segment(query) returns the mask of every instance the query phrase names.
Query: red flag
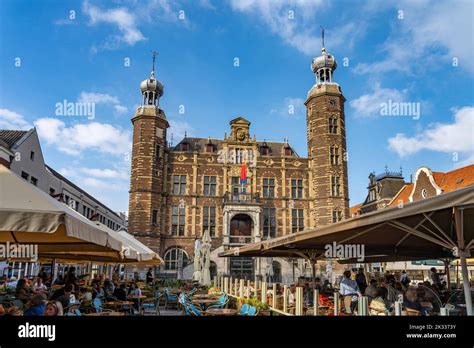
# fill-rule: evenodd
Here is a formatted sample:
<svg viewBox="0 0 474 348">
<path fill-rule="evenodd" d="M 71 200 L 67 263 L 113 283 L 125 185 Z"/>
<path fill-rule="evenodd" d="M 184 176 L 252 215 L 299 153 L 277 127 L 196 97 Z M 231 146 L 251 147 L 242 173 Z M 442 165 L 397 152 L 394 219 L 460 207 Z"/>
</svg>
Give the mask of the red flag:
<svg viewBox="0 0 474 348">
<path fill-rule="evenodd" d="M 244 160 L 241 167 L 241 171 L 240 180 L 241 184 L 246 184 L 247 182 L 247 170 L 245 161 Z"/>
</svg>

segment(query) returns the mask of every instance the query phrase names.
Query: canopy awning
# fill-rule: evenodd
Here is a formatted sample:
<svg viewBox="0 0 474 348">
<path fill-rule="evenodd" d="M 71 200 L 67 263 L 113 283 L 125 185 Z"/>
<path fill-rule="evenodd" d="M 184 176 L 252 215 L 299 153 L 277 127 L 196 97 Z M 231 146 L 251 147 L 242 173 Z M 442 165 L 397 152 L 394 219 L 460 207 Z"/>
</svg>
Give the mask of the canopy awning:
<svg viewBox="0 0 474 348">
<path fill-rule="evenodd" d="M 56 254 L 71 254 L 96 255 L 106 258 L 122 259 L 123 242 L 110 233 L 97 227 L 94 222 L 89 220 L 68 206 L 58 201 L 36 187 L 30 184 L 3 166 L 0 166 L 0 243 L 31 244 L 37 245 L 39 254 L 47 253 Z"/>
<path fill-rule="evenodd" d="M 330 245 L 357 245 L 364 246 L 363 259 L 348 257 L 338 262 L 375 262 L 445 258 L 459 258 L 463 277 L 463 285 L 468 315 L 473 315 L 470 282 L 466 259 L 471 256 L 474 245 L 474 186 L 470 186 L 399 207 L 385 209 L 326 226 L 232 249 L 218 255 L 223 257 L 240 256 L 258 256 L 262 257 L 277 256 L 302 257 L 311 261 L 314 276 L 314 263 L 319 259 L 327 259 L 325 253 Z"/>
<path fill-rule="evenodd" d="M 323 258 L 327 245 L 338 244 L 362 244 L 365 248 L 365 262 L 398 261 L 415 260 L 439 258 L 455 258 L 453 251 L 459 249 L 455 217 L 455 207 L 462 215 L 464 249 L 470 253 L 474 246 L 474 186 L 464 188 L 420 201 L 408 204 L 401 208 L 390 208 L 366 214 L 337 223 L 322 227 L 276 238 L 228 250 L 218 255 L 226 257 L 234 256 L 295 257 L 310 257 Z M 356 260 L 347 259 L 346 262 L 352 262 Z"/>
</svg>

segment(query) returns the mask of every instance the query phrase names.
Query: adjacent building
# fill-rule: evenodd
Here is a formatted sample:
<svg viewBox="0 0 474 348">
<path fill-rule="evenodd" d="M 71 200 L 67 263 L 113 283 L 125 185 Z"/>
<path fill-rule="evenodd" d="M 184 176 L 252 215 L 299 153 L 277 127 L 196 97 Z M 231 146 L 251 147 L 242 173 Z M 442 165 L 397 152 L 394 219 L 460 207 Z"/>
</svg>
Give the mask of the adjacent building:
<svg viewBox="0 0 474 348">
<path fill-rule="evenodd" d="M 456 190 L 474 184 L 474 165 L 469 165 L 447 172 L 434 172 L 429 168 L 425 166 L 420 167 L 414 175 L 412 182 L 405 182 L 401 172 L 391 172 L 386 169 L 385 172 L 377 176 L 372 173 L 369 176 L 368 194 L 365 201 L 350 208 L 351 217 L 386 208 L 403 208 L 404 206 L 413 202 Z M 404 269 L 408 271 L 411 277 L 420 280 L 428 278 L 429 270 L 433 266 L 441 268 L 445 266 L 441 260 L 425 260 L 423 261 L 401 262 L 390 262 L 385 265 L 387 270 L 399 270 Z M 374 265 L 374 267 L 380 267 L 380 264 Z"/>
<path fill-rule="evenodd" d="M 68 179 L 49 166 L 45 164 L 38 135 L 36 129 L 33 128 L 27 131 L 13 130 L 0 130 L 0 164 L 5 166 L 28 182 L 68 205 L 86 217 L 92 220 L 99 221 L 113 230 L 127 230 L 127 219 L 125 213 L 117 213 Z"/>
</svg>

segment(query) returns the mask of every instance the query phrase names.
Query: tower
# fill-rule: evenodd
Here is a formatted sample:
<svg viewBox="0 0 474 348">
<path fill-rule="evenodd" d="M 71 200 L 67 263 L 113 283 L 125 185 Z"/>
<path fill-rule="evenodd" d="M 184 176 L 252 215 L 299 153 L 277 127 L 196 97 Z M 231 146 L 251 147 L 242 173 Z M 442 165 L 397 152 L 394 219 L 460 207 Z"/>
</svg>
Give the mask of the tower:
<svg viewBox="0 0 474 348">
<path fill-rule="evenodd" d="M 164 112 L 159 106 L 159 100 L 163 93 L 163 84 L 155 78 L 155 52 L 153 52 L 153 64 L 150 78 L 142 81 L 140 85 L 142 97 L 141 103 L 132 119 L 133 129 L 133 139 L 131 165 L 131 182 L 129 196 L 129 232 L 156 251 L 160 251 L 162 218 L 164 213 L 163 194 L 164 190 L 166 155 L 166 135 L 169 125 Z"/>
<path fill-rule="evenodd" d="M 310 177 L 310 196 L 314 202 L 311 211 L 311 227 L 317 227 L 339 221 L 349 216 L 349 206 L 346 143 L 346 131 L 344 109 L 345 100 L 340 87 L 334 80 L 334 72 L 337 66 L 335 57 L 326 52 L 324 45 L 324 29 L 322 30 L 323 42 L 321 55 L 312 59 L 311 68 L 316 78 L 316 82 L 308 93 L 305 104 L 307 108 L 307 136 Z"/>
</svg>

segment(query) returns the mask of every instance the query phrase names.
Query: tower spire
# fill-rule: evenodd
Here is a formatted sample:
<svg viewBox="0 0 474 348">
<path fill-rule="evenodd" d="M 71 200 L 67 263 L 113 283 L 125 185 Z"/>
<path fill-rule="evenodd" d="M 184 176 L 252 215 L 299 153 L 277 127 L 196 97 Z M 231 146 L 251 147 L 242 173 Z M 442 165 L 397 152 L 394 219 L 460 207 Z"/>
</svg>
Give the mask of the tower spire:
<svg viewBox="0 0 474 348">
<path fill-rule="evenodd" d="M 152 52 L 152 67 L 151 78 L 154 79 L 155 75 L 155 61 L 156 57 L 158 54 L 158 52 L 154 50 L 150 51 Z"/>
<path fill-rule="evenodd" d="M 322 49 L 324 52 L 325 48 L 325 40 L 324 42 L 325 36 L 325 30 L 323 26 L 320 26 L 321 30 L 322 45 Z"/>
</svg>

